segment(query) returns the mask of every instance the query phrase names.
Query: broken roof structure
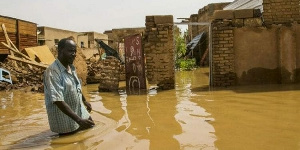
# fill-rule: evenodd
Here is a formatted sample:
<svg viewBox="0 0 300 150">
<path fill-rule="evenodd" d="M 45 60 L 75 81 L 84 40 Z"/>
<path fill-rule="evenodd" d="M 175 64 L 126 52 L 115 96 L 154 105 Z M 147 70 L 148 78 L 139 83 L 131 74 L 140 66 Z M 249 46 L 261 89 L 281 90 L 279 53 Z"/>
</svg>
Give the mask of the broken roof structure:
<svg viewBox="0 0 300 150">
<path fill-rule="evenodd" d="M 30 47 L 26 48 L 23 50 L 29 57 L 30 58 L 34 61 L 48 65 L 49 65 L 54 62 L 55 58 L 48 47 L 49 46 L 43 45 L 45 46 Z"/>
<path fill-rule="evenodd" d="M 263 0 L 235 0 L 235 1 L 224 7 L 223 10 L 231 10 L 246 9 L 260 9 L 262 13 L 263 11 Z"/>
<path fill-rule="evenodd" d="M 99 45 L 99 46 L 105 50 L 106 56 L 112 56 L 116 58 L 121 62 L 123 63 L 124 62 L 120 59 L 119 54 L 118 52 L 106 44 L 101 40 L 99 39 L 95 39 L 95 40 Z"/>
<path fill-rule="evenodd" d="M 187 49 L 185 54 L 179 58 L 181 58 L 184 57 L 188 55 L 193 55 L 191 54 L 192 52 L 193 51 L 202 44 L 207 44 L 203 42 L 206 40 L 206 32 L 201 32 L 201 33 L 191 40 L 191 42 L 189 42 L 186 46 Z"/>
</svg>

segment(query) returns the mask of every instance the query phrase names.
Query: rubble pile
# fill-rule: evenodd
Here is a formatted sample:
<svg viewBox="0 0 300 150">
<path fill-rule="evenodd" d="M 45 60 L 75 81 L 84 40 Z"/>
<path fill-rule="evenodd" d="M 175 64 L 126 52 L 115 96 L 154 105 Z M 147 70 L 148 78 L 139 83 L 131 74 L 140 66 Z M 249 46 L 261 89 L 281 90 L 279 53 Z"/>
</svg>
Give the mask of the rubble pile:
<svg viewBox="0 0 300 150">
<path fill-rule="evenodd" d="M 82 49 L 78 49 L 76 55 L 76 57 L 74 61 L 74 65 L 76 69 L 77 75 L 80 80 L 82 85 L 86 85 L 87 83 L 87 73 L 88 73 L 86 60 L 84 59 L 86 59 L 82 52 Z"/>
<path fill-rule="evenodd" d="M 87 83 L 90 84 L 99 83 L 101 75 L 100 74 L 102 70 L 103 66 L 101 62 L 102 61 L 98 61 L 95 59 L 91 58 L 86 61 L 87 63 L 87 67 L 88 71 L 87 76 Z"/>
<path fill-rule="evenodd" d="M 111 56 L 107 56 L 105 60 L 100 60 L 98 61 L 91 59 L 87 61 L 88 68 L 88 72 L 87 83 L 99 83 L 99 88 L 98 86 L 99 91 L 114 91 L 118 90 L 120 77 L 120 62 L 116 58 Z"/>
<path fill-rule="evenodd" d="M 43 81 L 42 76 L 43 78 L 43 73 L 46 68 L 42 67 L 40 67 L 24 63 L 15 61 L 8 59 L 7 58 L 4 62 L 0 63 L 0 67 L 10 71 L 11 76 L 13 84 L 12 84 L 5 82 L 0 82 L 0 90 L 7 90 L 25 88 L 26 91 L 43 92 Z"/>
</svg>

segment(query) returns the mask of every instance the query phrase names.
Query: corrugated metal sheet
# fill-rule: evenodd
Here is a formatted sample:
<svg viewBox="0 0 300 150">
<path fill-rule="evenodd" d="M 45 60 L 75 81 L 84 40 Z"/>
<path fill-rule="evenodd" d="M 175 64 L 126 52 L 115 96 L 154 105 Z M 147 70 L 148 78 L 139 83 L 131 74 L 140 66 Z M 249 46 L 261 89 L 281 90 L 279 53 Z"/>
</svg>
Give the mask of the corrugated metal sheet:
<svg viewBox="0 0 300 150">
<path fill-rule="evenodd" d="M 222 9 L 225 10 L 231 10 L 246 9 L 260 9 L 262 13 L 263 11 L 263 4 L 262 6 L 263 0 L 235 0 L 235 1 L 231 3 Z"/>
</svg>

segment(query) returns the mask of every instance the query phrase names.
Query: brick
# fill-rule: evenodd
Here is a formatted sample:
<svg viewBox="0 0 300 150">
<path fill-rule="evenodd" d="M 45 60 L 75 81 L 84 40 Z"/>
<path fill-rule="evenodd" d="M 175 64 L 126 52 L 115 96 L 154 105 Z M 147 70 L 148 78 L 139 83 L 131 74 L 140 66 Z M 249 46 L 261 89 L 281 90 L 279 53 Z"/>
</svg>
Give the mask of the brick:
<svg viewBox="0 0 300 150">
<path fill-rule="evenodd" d="M 235 10 L 234 13 L 234 18 L 238 19 L 245 18 L 253 18 L 254 16 L 254 10 L 252 9 L 243 9 L 239 10 Z"/>
<path fill-rule="evenodd" d="M 227 41 L 219 41 L 220 44 L 226 44 L 230 42 Z"/>
<path fill-rule="evenodd" d="M 230 49 L 226 48 L 220 48 L 221 51 L 228 51 Z"/>
<path fill-rule="evenodd" d="M 234 17 L 234 13 L 233 12 L 235 11 L 231 10 L 218 10 L 214 12 L 213 18 L 216 19 L 233 19 Z"/>
<path fill-rule="evenodd" d="M 168 31 L 159 31 L 160 36 L 161 35 L 168 34 Z"/>
<path fill-rule="evenodd" d="M 173 16 L 171 15 L 166 15 L 164 16 L 154 16 L 154 20 L 155 24 L 164 24 L 168 23 L 173 24 Z"/>
<path fill-rule="evenodd" d="M 218 34 L 218 37 L 228 37 L 230 35 L 228 34 Z"/>
<path fill-rule="evenodd" d="M 233 47 L 233 44 L 224 44 L 224 47 Z"/>
<path fill-rule="evenodd" d="M 233 19 L 232 24 L 234 25 L 232 26 L 239 27 L 243 27 L 244 25 L 244 20 L 242 19 Z"/>
<path fill-rule="evenodd" d="M 233 33 L 233 30 L 224 30 L 224 33 Z"/>
</svg>

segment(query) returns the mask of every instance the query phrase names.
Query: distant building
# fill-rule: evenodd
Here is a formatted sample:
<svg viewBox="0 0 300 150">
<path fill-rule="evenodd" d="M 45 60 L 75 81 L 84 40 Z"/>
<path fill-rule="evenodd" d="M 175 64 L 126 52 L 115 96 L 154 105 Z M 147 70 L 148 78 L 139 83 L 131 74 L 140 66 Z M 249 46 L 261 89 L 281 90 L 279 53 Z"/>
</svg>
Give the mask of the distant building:
<svg viewBox="0 0 300 150">
<path fill-rule="evenodd" d="M 82 32 L 82 34 L 87 34 L 88 38 L 88 40 L 87 47 L 89 48 L 93 48 L 97 47 L 97 42 L 96 44 L 95 39 L 99 39 L 103 41 L 104 43 L 108 44 L 108 35 L 100 33 L 94 32 Z"/>
<path fill-rule="evenodd" d="M 101 39 L 107 43 L 108 39 L 108 37 L 107 35 L 95 32 L 77 32 L 49 27 L 41 26 L 43 27 L 38 27 L 38 41 L 39 45 L 46 45 L 50 48 L 51 48 L 57 45 L 59 41 L 59 40 L 72 36 L 79 47 L 84 48 L 95 48 L 96 46 L 95 39 Z"/>
<path fill-rule="evenodd" d="M 114 29 L 106 31 L 103 33 L 108 35 L 108 44 L 109 46 L 117 51 L 118 51 L 119 54 L 121 59 L 123 60 L 125 59 L 125 55 L 124 42 L 125 37 L 132 35 L 139 34 L 144 34 L 145 32 L 145 27 L 140 27 L 136 28 L 128 28 Z"/>
<path fill-rule="evenodd" d="M 127 36 L 138 34 L 143 34 L 145 31 L 145 27 L 140 27 L 136 28 L 128 28 L 114 29 L 106 31 L 103 33 L 108 35 L 109 42 L 108 43 L 109 46 L 116 50 L 120 49 L 119 48 L 120 43 L 124 43 L 123 39 Z"/>
<path fill-rule="evenodd" d="M 6 30 L 10 39 L 19 50 L 21 50 L 27 47 L 32 47 L 37 46 L 37 24 L 32 22 L 22 20 L 10 17 L 0 15 L 0 25 L 4 24 L 6 28 Z M 4 45 L 0 44 L 0 54 L 4 54 L 5 55 L 10 54 L 9 50 Z M 6 43 L 6 39 L 3 31 L 1 27 L 0 28 L 0 41 Z"/>
</svg>

